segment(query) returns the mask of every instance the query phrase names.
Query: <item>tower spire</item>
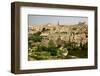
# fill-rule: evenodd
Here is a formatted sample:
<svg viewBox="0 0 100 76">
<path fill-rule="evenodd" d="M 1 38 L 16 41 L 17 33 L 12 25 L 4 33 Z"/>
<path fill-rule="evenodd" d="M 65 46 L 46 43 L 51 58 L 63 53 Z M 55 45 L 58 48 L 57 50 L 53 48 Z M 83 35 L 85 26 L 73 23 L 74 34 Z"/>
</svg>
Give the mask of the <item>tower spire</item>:
<svg viewBox="0 0 100 76">
<path fill-rule="evenodd" d="M 59 22 L 58 20 L 58 25 L 60 25 Z"/>
</svg>

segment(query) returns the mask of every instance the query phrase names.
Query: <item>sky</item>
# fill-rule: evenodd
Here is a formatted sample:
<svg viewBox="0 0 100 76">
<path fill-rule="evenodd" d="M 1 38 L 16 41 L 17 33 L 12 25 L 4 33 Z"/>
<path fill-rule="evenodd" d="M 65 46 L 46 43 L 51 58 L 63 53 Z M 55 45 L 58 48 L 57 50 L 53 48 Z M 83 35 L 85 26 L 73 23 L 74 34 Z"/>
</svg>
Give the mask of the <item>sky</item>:
<svg viewBox="0 0 100 76">
<path fill-rule="evenodd" d="M 73 16 L 57 16 L 43 15 L 28 15 L 28 24 L 30 25 L 34 25 L 47 24 L 49 23 L 54 24 L 58 24 L 58 21 L 60 25 L 65 25 L 65 24 L 69 25 L 78 24 L 80 22 L 84 22 L 88 23 L 88 18 L 86 17 L 79 17 L 75 16 L 77 17 Z"/>
</svg>

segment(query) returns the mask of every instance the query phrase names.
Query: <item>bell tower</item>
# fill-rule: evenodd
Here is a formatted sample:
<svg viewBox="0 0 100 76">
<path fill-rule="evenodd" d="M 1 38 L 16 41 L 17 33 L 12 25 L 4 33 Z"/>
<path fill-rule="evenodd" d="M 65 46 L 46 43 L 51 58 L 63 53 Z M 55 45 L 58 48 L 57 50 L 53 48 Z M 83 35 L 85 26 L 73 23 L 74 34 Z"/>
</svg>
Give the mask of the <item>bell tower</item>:
<svg viewBox="0 0 100 76">
<path fill-rule="evenodd" d="M 60 25 L 58 20 L 57 26 L 58 25 Z"/>
</svg>

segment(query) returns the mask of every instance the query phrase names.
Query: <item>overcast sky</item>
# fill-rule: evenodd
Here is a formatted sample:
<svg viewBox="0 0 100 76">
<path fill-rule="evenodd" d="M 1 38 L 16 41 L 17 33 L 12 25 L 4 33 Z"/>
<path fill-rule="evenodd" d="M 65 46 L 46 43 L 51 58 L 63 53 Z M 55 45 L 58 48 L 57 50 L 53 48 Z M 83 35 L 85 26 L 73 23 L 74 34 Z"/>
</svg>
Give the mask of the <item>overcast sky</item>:
<svg viewBox="0 0 100 76">
<path fill-rule="evenodd" d="M 88 18 L 86 17 L 82 17 L 68 16 L 52 16 L 38 15 L 29 15 L 28 18 L 29 23 L 28 21 L 29 25 L 34 25 L 45 24 L 49 23 L 53 24 L 57 24 L 59 20 L 59 24 L 64 25 L 65 24 L 69 25 L 78 24 L 80 22 L 84 22 L 88 23 Z"/>
</svg>

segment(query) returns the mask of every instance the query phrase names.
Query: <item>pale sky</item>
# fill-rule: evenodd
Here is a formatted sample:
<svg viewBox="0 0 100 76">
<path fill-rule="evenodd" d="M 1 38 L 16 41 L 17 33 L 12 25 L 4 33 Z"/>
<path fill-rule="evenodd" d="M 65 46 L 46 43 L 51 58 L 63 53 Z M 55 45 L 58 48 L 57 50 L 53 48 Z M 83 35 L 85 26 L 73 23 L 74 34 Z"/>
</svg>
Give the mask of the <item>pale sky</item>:
<svg viewBox="0 0 100 76">
<path fill-rule="evenodd" d="M 57 24 L 59 20 L 59 24 L 64 25 L 65 24 L 69 25 L 78 24 L 80 22 L 84 22 L 88 23 L 88 18 L 86 17 L 70 16 L 52 16 L 48 15 L 50 16 L 44 15 L 29 15 L 28 18 L 29 23 L 28 21 L 29 26 L 30 25 L 34 25 L 45 24 L 51 23 L 52 24 Z"/>
</svg>

